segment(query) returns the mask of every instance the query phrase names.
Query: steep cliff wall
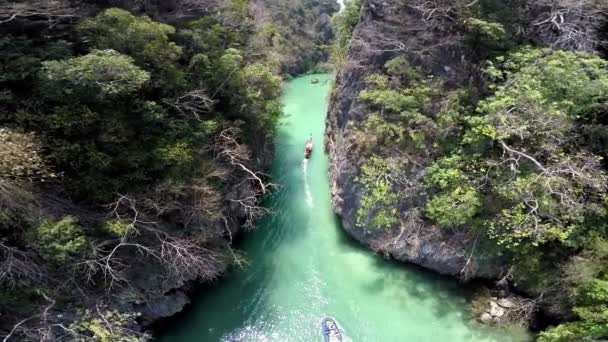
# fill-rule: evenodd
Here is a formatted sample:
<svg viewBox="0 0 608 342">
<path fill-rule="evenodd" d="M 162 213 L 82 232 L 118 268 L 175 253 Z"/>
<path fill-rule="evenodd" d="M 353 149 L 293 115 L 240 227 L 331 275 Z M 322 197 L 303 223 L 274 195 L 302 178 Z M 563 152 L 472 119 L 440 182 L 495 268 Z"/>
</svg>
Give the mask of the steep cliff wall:
<svg viewBox="0 0 608 342">
<path fill-rule="evenodd" d="M 538 83 L 515 89 L 509 88 L 523 77 L 535 80 L 567 68 L 572 61 L 557 69 L 550 69 L 555 61 L 592 59 L 602 66 L 601 51 L 606 45 L 603 29 L 606 19 L 597 2 L 541 1 L 462 1 L 364 0 L 362 4 L 358 23 L 353 33 L 347 57 L 337 74 L 327 118 L 326 148 L 331 158 L 330 175 L 333 206 L 348 234 L 365 245 L 401 261 L 413 263 L 437 272 L 465 279 L 485 278 L 543 299 L 538 301 L 545 313 L 557 317 L 571 317 L 572 294 L 577 285 L 563 283 L 564 270 L 575 264 L 576 256 L 584 249 L 592 249 L 585 240 L 576 241 L 577 237 L 601 231 L 590 211 L 579 233 L 571 235 L 570 215 L 557 218 L 547 212 L 537 217 L 534 205 L 525 214 L 536 218 L 527 229 L 509 215 L 512 205 L 526 206 L 527 197 L 502 197 L 500 190 L 511 186 L 512 194 L 524 192 L 518 182 L 527 172 L 536 177 L 548 177 L 547 170 L 538 160 L 548 164 L 579 148 L 586 154 L 604 153 L 590 145 L 580 144 L 554 147 L 565 152 L 553 157 L 543 144 L 505 133 L 511 128 L 503 124 L 514 117 L 521 118 L 519 129 L 529 129 L 534 122 L 527 107 L 531 91 L 543 92 L 556 82 Z M 540 68 L 539 74 L 530 77 L 528 69 L 501 62 L 539 52 L 551 57 L 536 64 L 533 57 L 525 64 Z M 543 219 L 551 219 L 564 229 L 560 237 L 539 238 L 535 230 Z M 484 127 L 496 130 L 473 142 L 469 138 L 476 133 L 475 120 L 494 124 Z M 519 73 L 517 77 L 493 80 L 491 66 Z M 496 92 L 497 87 L 513 95 L 508 105 L 482 108 L 485 102 L 496 104 L 505 97 Z M 564 107 L 544 107 L 545 122 Z M 445 185 L 451 171 L 460 184 L 450 188 Z M 519 169 L 522 156 L 530 157 L 531 168 Z M 507 224 L 505 231 L 495 234 L 502 216 Z M 508 144 L 519 144 L 525 153 L 515 154 Z M 438 183 L 428 174 L 439 170 L 449 172 L 440 175 Z M 599 179 L 604 179 L 602 166 L 594 163 Z M 563 180 L 569 190 L 577 186 L 566 176 Z M 583 201 L 597 197 L 589 193 L 579 199 Z M 573 121 L 571 127 L 584 127 L 585 123 Z M 547 202 L 563 203 L 558 195 Z M 581 131 L 568 131 L 570 135 L 586 135 Z M 537 102 L 542 106 L 551 102 L 542 98 Z M 488 176 L 496 166 L 499 170 L 495 176 Z M 594 137 L 606 127 L 601 123 Z M 433 202 L 442 191 L 447 195 Z M 473 176 L 480 169 L 486 175 Z M 565 81 L 576 77 L 561 75 Z M 546 128 L 530 129 L 540 133 Z M 567 100 L 559 95 L 554 101 Z M 573 86 L 565 83 L 563 89 Z"/>
<path fill-rule="evenodd" d="M 369 0 L 362 3 L 360 21 L 354 32 L 347 61 L 338 74 L 332 95 L 327 121 L 327 135 L 326 144 L 331 160 L 330 174 L 334 208 L 341 218 L 344 229 L 356 239 L 375 249 L 380 249 L 399 260 L 411 262 L 444 274 L 459 275 L 467 265 L 476 264 L 472 276 L 492 278 L 496 277 L 503 271 L 499 264 L 475 257 L 469 260 L 475 238 L 458 232 L 442 230 L 428 223 L 422 222 L 404 230 L 378 231 L 357 227 L 356 219 L 360 204 L 360 185 L 354 182 L 359 173 L 362 160 L 354 128 L 366 120 L 372 112 L 367 103 L 359 98 L 359 94 L 365 87 L 365 78 L 381 69 L 386 61 L 403 51 L 413 51 L 409 60 L 420 65 L 430 75 L 446 80 L 444 87 L 451 88 L 474 83 L 479 70 L 472 61 L 471 53 L 453 42 L 460 38 L 455 31 L 431 29 L 419 11 L 403 5 L 401 1 L 385 1 Z M 416 183 L 420 180 L 422 169 L 416 167 L 407 171 Z M 405 211 L 416 206 L 416 200 L 404 204 L 401 210 Z"/>
</svg>

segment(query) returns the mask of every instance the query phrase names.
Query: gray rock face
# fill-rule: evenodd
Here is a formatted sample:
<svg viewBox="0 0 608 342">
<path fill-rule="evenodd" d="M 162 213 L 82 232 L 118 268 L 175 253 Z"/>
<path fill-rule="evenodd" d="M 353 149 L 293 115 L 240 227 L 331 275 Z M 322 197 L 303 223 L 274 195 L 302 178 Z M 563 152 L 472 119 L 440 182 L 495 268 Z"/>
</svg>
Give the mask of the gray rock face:
<svg viewBox="0 0 608 342">
<path fill-rule="evenodd" d="M 354 180 L 358 176 L 363 159 L 359 152 L 353 129 L 370 115 L 371 111 L 358 95 L 364 86 L 364 80 L 368 75 L 381 69 L 384 63 L 395 55 L 396 46 L 394 42 L 398 41 L 408 50 L 426 49 L 430 57 L 426 59 L 411 59 L 410 63 L 421 66 L 423 70 L 454 85 L 468 84 L 474 78 L 472 64 L 467 58 L 467 52 L 455 47 L 427 48 L 431 44 L 447 39 L 440 33 L 419 31 L 425 24 L 422 16 L 396 0 L 368 0 L 363 2 L 359 24 L 355 30 L 347 62 L 337 76 L 327 118 L 326 148 L 330 156 L 330 182 L 333 208 L 338 215 L 346 232 L 363 244 L 390 255 L 395 259 L 416 264 L 443 274 L 471 277 L 496 278 L 503 270 L 498 262 L 469 256 L 474 247 L 475 237 L 463 231 L 452 231 L 441 229 L 427 222 L 421 222 L 417 229 L 396 227 L 389 231 L 378 232 L 370 231 L 356 225 L 357 212 L 360 207 L 360 187 Z M 421 206 L 420 199 L 415 195 L 403 200 L 402 212 Z M 419 182 L 424 169 L 403 170 L 412 182 Z"/>
<path fill-rule="evenodd" d="M 489 313 L 492 317 L 499 318 L 503 317 L 505 313 L 505 309 L 500 306 L 494 301 L 490 301 L 490 308 Z"/>
<path fill-rule="evenodd" d="M 160 319 L 170 317 L 183 310 L 184 307 L 190 303 L 190 300 L 187 294 L 180 290 L 174 291 L 149 301 L 138 309 L 142 317 L 148 321 L 143 323 L 150 323 Z"/>
<path fill-rule="evenodd" d="M 510 309 L 515 307 L 516 305 L 511 299 L 507 298 L 499 298 L 497 302 L 498 305 L 504 308 Z"/>
<path fill-rule="evenodd" d="M 475 87 L 482 84 L 480 66 L 474 53 L 461 44 L 456 44 L 460 38 L 449 22 L 435 21 L 430 28 L 422 13 L 418 12 L 409 0 L 363 0 L 359 23 L 355 30 L 346 63 L 338 73 L 335 84 L 326 121 L 326 149 L 330 156 L 330 183 L 333 207 L 340 219 L 344 230 L 361 243 L 401 261 L 413 263 L 440 273 L 462 277 L 496 279 L 505 274 L 509 266 L 507 261 L 482 257 L 479 252 L 483 237 L 475 237 L 465 230 L 443 230 L 422 219 L 413 226 L 401 222 L 391 229 L 383 232 L 365 230 L 366 225 L 357 226 L 357 212 L 360 207 L 361 187 L 354 181 L 359 174 L 363 158 L 354 129 L 367 119 L 373 111 L 358 96 L 363 87 L 367 76 L 382 69 L 383 64 L 397 54 L 405 56 L 410 64 L 420 68 L 428 76 L 440 81 L 445 92 L 462 87 Z M 541 2 L 528 0 L 513 10 L 513 19 L 519 27 L 525 27 L 527 32 L 521 39 L 528 44 L 531 40 L 540 46 L 556 46 L 556 41 L 565 41 L 559 32 L 538 34 L 542 28 L 535 24 L 547 18 L 551 9 Z M 570 300 L 561 291 L 548 289 L 544 293 L 540 309 L 550 318 L 572 317 Z M 598 46 L 593 42 L 604 25 L 598 25 L 599 17 L 583 23 L 584 29 L 592 41 L 576 41 L 560 47 L 565 49 L 594 50 Z M 400 204 L 401 215 L 423 205 L 424 195 L 414 194 L 409 198 L 404 198 Z M 532 297 L 540 296 L 537 289 L 523 279 L 513 279 L 512 285 L 520 292 L 527 293 Z M 424 166 L 403 171 L 412 183 L 419 183 L 424 171 Z M 506 299 L 496 302 L 503 309 L 512 309 L 513 302 Z M 439 104 L 442 99 L 434 99 Z"/>
</svg>

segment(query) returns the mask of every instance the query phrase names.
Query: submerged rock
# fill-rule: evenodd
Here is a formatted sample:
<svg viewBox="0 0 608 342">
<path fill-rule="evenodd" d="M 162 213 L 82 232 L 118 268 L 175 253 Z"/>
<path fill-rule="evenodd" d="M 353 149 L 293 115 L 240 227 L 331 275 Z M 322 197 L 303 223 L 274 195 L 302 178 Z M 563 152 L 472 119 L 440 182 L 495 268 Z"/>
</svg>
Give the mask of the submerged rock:
<svg viewBox="0 0 608 342">
<path fill-rule="evenodd" d="M 485 312 L 479 317 L 479 321 L 486 324 L 489 324 L 493 322 L 493 318 L 489 313 Z"/>
</svg>

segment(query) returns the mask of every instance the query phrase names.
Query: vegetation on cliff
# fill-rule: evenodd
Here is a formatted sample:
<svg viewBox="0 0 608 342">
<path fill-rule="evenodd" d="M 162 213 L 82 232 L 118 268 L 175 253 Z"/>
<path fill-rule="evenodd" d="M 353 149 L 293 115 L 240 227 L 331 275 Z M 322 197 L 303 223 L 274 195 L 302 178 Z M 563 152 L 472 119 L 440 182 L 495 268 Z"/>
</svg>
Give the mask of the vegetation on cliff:
<svg viewBox="0 0 608 342">
<path fill-rule="evenodd" d="M 126 9 L 98 7 L 85 3 L 58 2 L 49 6 L 46 2 L 10 3 L 0 9 L 0 200 L 0 333 L 7 340 L 51 340 L 140 341 L 148 336 L 137 328 L 137 321 L 159 318 L 164 314 L 154 312 L 154 302 L 190 280 L 212 280 L 230 264 L 243 260 L 231 246 L 232 235 L 242 227 L 252 228 L 255 219 L 266 211 L 257 204 L 260 196 L 268 191 L 264 173 L 274 128 L 282 114 L 279 99 L 281 91 L 281 72 L 302 71 L 323 60 L 322 43 L 309 45 L 321 23 L 308 29 L 302 49 L 314 49 L 314 56 L 294 58 L 296 51 L 283 33 L 295 29 L 298 23 L 257 16 L 256 9 L 266 5 L 243 0 L 209 1 L 204 8 L 196 7 L 197 15 L 170 25 Z M 301 1 L 295 10 L 288 4 L 274 4 L 288 11 L 297 10 L 298 20 L 327 19 L 336 6 L 320 1 Z M 272 16 L 286 16 L 271 9 Z"/>
<path fill-rule="evenodd" d="M 388 57 L 380 69 L 368 73 L 357 100 L 364 105 L 365 119 L 354 128 L 352 147 L 362 158 L 359 175 L 355 180 L 360 195 L 356 222 L 359 227 L 371 231 L 399 229 L 408 226 L 406 221 L 423 217 L 427 223 L 445 230 L 461 232 L 475 241 L 472 253 L 504 260 L 511 266 L 505 270 L 503 281 L 522 284 L 548 306 L 557 298 L 572 304 L 571 321 L 542 332 L 538 340 L 545 342 L 587 340 L 607 337 L 606 284 L 605 250 L 608 243 L 606 188 L 608 172 L 604 158 L 608 152 L 606 118 L 608 99 L 608 62 L 599 52 L 606 46 L 601 31 L 607 7 L 597 1 L 513 2 L 485 1 L 411 1 L 398 2 L 386 12 L 372 0 L 368 5 L 372 16 L 416 16 L 418 21 L 405 26 L 403 38 L 395 39 L 379 31 L 369 51 L 379 51 Z M 356 20 L 354 14 L 343 13 L 334 20 L 342 25 Z M 469 74 L 461 79 L 452 76 L 463 61 Z M 449 65 L 448 53 L 455 66 Z M 346 34 L 337 41 L 346 41 Z M 465 268 L 475 266 L 467 262 Z"/>
</svg>

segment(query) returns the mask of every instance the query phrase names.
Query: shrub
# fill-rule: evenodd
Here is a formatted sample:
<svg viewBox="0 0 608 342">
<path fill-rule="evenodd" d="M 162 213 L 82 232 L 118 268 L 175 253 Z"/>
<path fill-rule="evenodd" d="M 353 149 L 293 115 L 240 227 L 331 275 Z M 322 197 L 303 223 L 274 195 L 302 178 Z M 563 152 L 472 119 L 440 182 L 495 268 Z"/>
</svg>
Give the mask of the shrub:
<svg viewBox="0 0 608 342">
<path fill-rule="evenodd" d="M 482 58 L 485 58 L 505 52 L 508 48 L 510 44 L 505 30 L 502 24 L 495 22 L 491 22 L 476 18 L 471 18 L 465 21 L 465 25 L 467 32 L 467 43 L 473 47 L 479 54 L 480 52 Z"/>
<path fill-rule="evenodd" d="M 181 142 L 177 142 L 164 146 L 158 150 L 159 159 L 169 164 L 178 165 L 185 165 L 190 164 L 193 160 L 193 152 L 191 146 L 187 143 Z"/>
<path fill-rule="evenodd" d="M 149 340 L 149 336 L 138 332 L 132 328 L 136 325 L 135 321 L 137 314 L 122 313 L 115 310 L 108 310 L 100 311 L 96 314 L 89 310 L 86 310 L 79 319 L 70 325 L 70 328 L 83 337 L 76 339 L 80 341 L 107 342 L 141 342 Z"/>
<path fill-rule="evenodd" d="M 122 237 L 135 233 L 135 228 L 132 224 L 123 220 L 117 219 L 113 219 L 115 220 L 106 221 L 103 226 L 103 230 L 111 234 Z"/>
<path fill-rule="evenodd" d="M 360 207 L 357 212 L 357 225 L 361 226 L 368 222 L 372 223 L 367 228 L 376 229 L 387 229 L 394 225 L 398 220 L 397 207 L 399 197 L 392 189 L 393 185 L 391 181 L 390 175 L 394 168 L 392 160 L 375 157 L 371 157 L 361 166 L 361 175 L 354 180 L 363 187 L 362 192 Z"/>
<path fill-rule="evenodd" d="M 331 58 L 336 68 L 340 67 L 346 60 L 347 54 L 350 47 L 350 42 L 355 28 L 359 21 L 359 15 L 361 4 L 361 0 L 346 0 L 344 3 L 344 8 L 333 16 L 332 21 L 332 26 L 336 36 L 335 41 L 332 47 Z"/>
<path fill-rule="evenodd" d="M 589 283 L 580 287 L 575 290 L 574 297 L 575 304 L 574 311 L 582 320 L 564 323 L 541 333 L 539 337 L 539 342 L 557 342 L 580 341 L 589 341 L 604 338 L 608 333 L 608 281 L 600 279 L 595 279 Z"/>
<path fill-rule="evenodd" d="M 533 102 L 542 105 L 549 112 L 553 110 L 565 113 L 574 118 L 578 115 L 591 114 L 604 102 L 608 93 L 608 62 L 594 54 L 579 52 L 558 51 L 549 49 L 539 49 L 527 47 L 511 53 L 507 59 L 500 58 L 488 68 L 487 73 L 493 76 L 499 82 L 492 87 L 497 90 L 495 95 L 481 102 L 479 108 L 480 112 L 488 114 L 495 113 L 501 113 L 514 107 Z M 507 83 L 501 83 L 508 79 Z"/>
<path fill-rule="evenodd" d="M 32 237 L 34 247 L 39 254 L 45 259 L 57 265 L 63 264 L 70 258 L 82 254 L 86 248 L 86 238 L 82 228 L 75 217 L 71 216 L 66 216 L 58 222 L 55 222 L 46 220 L 42 222 L 36 227 L 33 228 Z"/>
<path fill-rule="evenodd" d="M 456 226 L 463 225 L 468 222 L 478 211 L 481 205 L 481 201 L 479 193 L 472 186 L 458 186 L 450 190 L 442 192 L 432 197 L 427 203 L 425 207 L 426 216 L 442 226 Z"/>
</svg>

